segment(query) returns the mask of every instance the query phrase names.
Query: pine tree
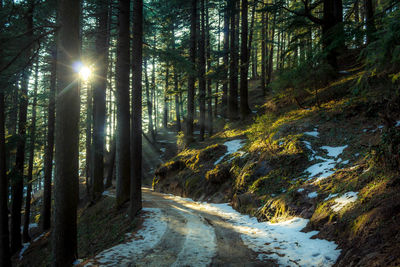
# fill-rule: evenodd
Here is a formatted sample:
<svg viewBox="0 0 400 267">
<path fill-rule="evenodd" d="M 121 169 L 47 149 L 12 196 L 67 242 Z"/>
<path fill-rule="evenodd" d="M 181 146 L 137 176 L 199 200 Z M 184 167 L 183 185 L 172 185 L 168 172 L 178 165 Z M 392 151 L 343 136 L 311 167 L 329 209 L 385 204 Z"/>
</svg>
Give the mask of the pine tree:
<svg viewBox="0 0 400 267">
<path fill-rule="evenodd" d="M 130 179 L 131 175 L 130 160 L 131 155 L 130 150 L 130 117 L 129 94 L 129 69 L 130 62 L 129 31 L 130 17 L 129 19 L 130 0 L 119 0 L 119 26 L 117 46 L 116 77 L 116 89 L 117 111 L 116 153 L 116 175 L 117 179 L 116 194 L 116 204 L 118 207 L 128 201 L 130 196 Z"/>
<path fill-rule="evenodd" d="M 133 31 L 132 54 L 132 110 L 133 108 L 132 121 L 131 150 L 132 152 L 131 164 L 132 168 L 131 175 L 131 185 L 129 214 L 131 218 L 134 218 L 138 212 L 142 209 L 142 195 L 141 191 L 142 179 L 142 60 L 143 26 L 143 0 L 134 0 L 133 5 Z"/>
<path fill-rule="evenodd" d="M 55 188 L 54 197 L 55 201 L 54 218 L 54 226 L 52 234 L 52 266 L 70 266 L 77 257 L 77 208 L 79 197 L 79 180 L 78 176 L 79 162 L 79 128 L 80 106 L 80 94 L 79 85 L 77 81 L 77 75 L 71 67 L 80 59 L 80 9 L 81 5 L 79 0 L 60 0 L 58 3 L 58 24 L 59 26 L 57 38 L 58 63 L 57 70 L 56 125 L 56 140 L 55 145 L 56 149 L 55 158 L 56 165 L 55 172 Z"/>
</svg>

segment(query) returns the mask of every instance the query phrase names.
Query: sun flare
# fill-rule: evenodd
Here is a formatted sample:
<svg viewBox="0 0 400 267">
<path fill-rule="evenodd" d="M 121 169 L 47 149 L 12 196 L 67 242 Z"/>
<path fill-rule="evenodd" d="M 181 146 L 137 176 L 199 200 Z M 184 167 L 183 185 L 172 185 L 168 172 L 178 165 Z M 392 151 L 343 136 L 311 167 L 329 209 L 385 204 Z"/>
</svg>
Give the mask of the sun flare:
<svg viewBox="0 0 400 267">
<path fill-rule="evenodd" d="M 83 81 L 84 80 L 87 81 L 90 77 L 92 73 L 91 69 L 89 67 L 83 66 L 82 66 L 79 71 L 79 75 Z"/>
</svg>

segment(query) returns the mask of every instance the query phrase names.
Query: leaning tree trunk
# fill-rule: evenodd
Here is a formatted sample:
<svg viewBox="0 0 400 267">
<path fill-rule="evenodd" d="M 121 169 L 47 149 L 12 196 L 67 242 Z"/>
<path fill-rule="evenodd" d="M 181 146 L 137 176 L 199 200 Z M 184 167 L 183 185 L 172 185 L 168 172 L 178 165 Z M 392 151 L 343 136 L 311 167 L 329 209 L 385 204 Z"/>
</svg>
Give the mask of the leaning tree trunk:
<svg viewBox="0 0 400 267">
<path fill-rule="evenodd" d="M 130 57 L 129 36 L 130 16 L 129 12 L 130 8 L 130 0 L 119 0 L 119 28 L 117 46 L 116 77 L 116 89 L 117 111 L 117 119 L 116 150 L 116 178 L 117 182 L 116 189 L 116 206 L 119 207 L 130 199 L 130 159 L 131 155 L 130 148 L 130 118 L 129 91 Z"/>
<path fill-rule="evenodd" d="M 94 79 L 93 90 L 93 147 L 92 151 L 93 155 L 92 174 L 92 182 L 91 199 L 94 201 L 100 198 L 104 189 L 104 157 L 105 135 L 106 105 L 107 72 L 108 60 L 108 11 L 108 1 L 102 0 L 97 5 L 97 13 L 98 27 L 96 35 L 96 50 L 97 58 L 95 71 L 96 79 Z"/>
<path fill-rule="evenodd" d="M 38 60 L 35 67 L 35 78 L 33 96 L 32 110 L 32 114 L 30 132 L 29 158 L 28 165 L 27 188 L 26 198 L 25 205 L 24 224 L 23 229 L 23 242 L 26 243 L 30 241 L 31 239 L 29 235 L 29 230 L 31 203 L 32 183 L 33 175 L 33 171 L 34 151 L 36 139 L 36 111 L 37 101 L 38 79 Z"/>
<path fill-rule="evenodd" d="M 130 217 L 134 218 L 138 212 L 142 209 L 142 195 L 141 191 L 142 179 L 142 54 L 143 32 L 143 0 L 134 0 L 133 7 L 133 30 L 132 53 L 132 85 L 133 89 L 132 94 L 132 106 L 133 112 L 132 117 L 131 152 L 132 150 L 131 164 L 132 168 L 131 177 L 131 185 L 129 213 Z"/>
<path fill-rule="evenodd" d="M 80 0 L 58 0 L 58 35 L 57 41 L 58 51 L 56 113 L 56 147 L 55 160 L 56 164 L 55 173 L 55 193 L 54 226 L 52 234 L 52 266 L 71 266 L 77 257 L 77 208 L 79 197 L 79 131 L 80 109 L 80 94 L 79 85 L 76 79 L 77 74 L 70 68 L 80 57 Z"/>
</svg>

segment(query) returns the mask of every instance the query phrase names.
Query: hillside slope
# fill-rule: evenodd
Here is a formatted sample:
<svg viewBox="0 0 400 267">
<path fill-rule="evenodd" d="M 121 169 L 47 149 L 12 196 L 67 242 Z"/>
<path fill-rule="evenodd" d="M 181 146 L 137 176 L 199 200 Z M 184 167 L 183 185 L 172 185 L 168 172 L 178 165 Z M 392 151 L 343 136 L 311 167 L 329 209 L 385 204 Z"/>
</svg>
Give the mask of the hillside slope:
<svg viewBox="0 0 400 267">
<path fill-rule="evenodd" d="M 252 215 L 263 221 L 279 222 L 298 216 L 310 220 L 304 231 L 319 230 L 315 237 L 335 241 L 343 251 L 335 266 L 400 266 L 400 183 L 399 170 L 389 163 L 396 159 L 399 147 L 393 142 L 387 143 L 387 136 L 397 136 L 400 131 L 400 112 L 379 95 L 378 90 L 370 92 L 377 97 L 357 97 L 348 93 L 351 80 L 357 79 L 357 74 L 351 76 L 345 75 L 319 91 L 319 106 L 310 105 L 302 108 L 285 98 L 269 97 L 254 117 L 245 121 L 227 123 L 224 129 L 205 141 L 196 143 L 182 150 L 178 155 L 156 170 L 153 185 L 156 191 L 170 193 L 199 200 L 219 203 L 228 202 L 238 211 Z M 378 115 L 378 111 L 391 112 L 391 122 Z M 303 103 L 312 103 L 314 97 L 310 96 Z"/>
</svg>

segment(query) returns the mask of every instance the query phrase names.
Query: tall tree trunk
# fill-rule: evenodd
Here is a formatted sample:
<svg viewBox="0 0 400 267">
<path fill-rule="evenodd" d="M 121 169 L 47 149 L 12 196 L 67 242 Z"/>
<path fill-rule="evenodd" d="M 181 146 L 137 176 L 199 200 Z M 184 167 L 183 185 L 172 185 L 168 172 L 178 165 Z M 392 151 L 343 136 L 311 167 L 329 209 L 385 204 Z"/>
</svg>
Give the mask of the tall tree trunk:
<svg viewBox="0 0 400 267">
<path fill-rule="evenodd" d="M 223 64 L 225 69 L 224 73 L 223 82 L 221 108 L 221 112 L 223 117 L 227 117 L 228 96 L 229 78 L 228 80 L 229 65 L 230 51 L 229 47 L 230 39 L 230 20 L 231 10 L 229 0 L 227 0 L 225 8 L 224 19 L 224 27 L 223 34 L 224 32 L 223 47 Z"/>
<path fill-rule="evenodd" d="M 157 127 L 158 127 L 157 114 L 158 107 L 157 98 L 158 100 L 157 93 L 157 88 L 155 80 L 156 72 L 156 66 L 155 61 L 156 57 L 154 55 L 152 58 L 152 80 L 151 84 L 152 84 L 151 88 L 154 101 L 154 125 L 154 137 L 153 141 L 157 140 L 156 139 Z M 154 35 L 154 42 L 153 46 L 155 50 L 156 48 L 157 43 L 156 34 L 154 34 Z"/>
<path fill-rule="evenodd" d="M 169 114 L 168 103 L 169 85 L 169 67 L 168 62 L 166 63 L 165 82 L 164 96 L 164 100 L 163 105 L 164 103 L 163 112 L 163 126 L 165 129 L 168 128 L 168 120 Z"/>
<path fill-rule="evenodd" d="M 178 71 L 175 65 L 174 66 L 174 84 L 175 90 L 174 88 L 175 94 L 175 105 L 176 125 L 176 129 L 178 134 L 181 130 L 181 125 L 180 116 L 181 116 L 180 112 L 179 97 L 179 93 L 180 91 L 179 86 Z M 175 25 L 172 25 L 172 45 L 175 52 L 177 52 L 176 48 L 175 37 Z"/>
<path fill-rule="evenodd" d="M 86 160 L 85 164 L 86 186 L 87 195 L 90 196 L 90 190 L 92 187 L 93 180 L 93 176 L 92 145 L 92 135 L 93 113 L 93 91 L 91 87 L 90 89 L 90 85 L 86 85 L 87 96 L 86 109 L 87 112 L 86 117 Z"/>
<path fill-rule="evenodd" d="M 18 129 L 18 134 L 19 140 L 18 140 L 16 156 L 14 180 L 11 185 L 11 232 L 11 253 L 15 253 L 20 249 L 22 244 L 21 233 L 21 213 L 23 194 L 24 167 L 25 157 L 25 152 L 26 122 L 27 118 L 28 96 L 28 88 L 29 74 L 27 70 L 25 70 L 22 78 L 19 110 Z"/>
<path fill-rule="evenodd" d="M 49 100 L 47 126 L 47 141 L 45 150 L 44 161 L 44 181 L 43 204 L 40 219 L 40 226 L 42 231 L 50 230 L 51 222 L 51 207 L 52 203 L 51 199 L 52 191 L 52 179 L 53 167 L 54 145 L 55 118 L 55 103 L 56 81 L 57 59 L 57 50 L 56 48 L 52 51 L 51 60 L 51 74 L 50 81 Z"/>
<path fill-rule="evenodd" d="M 112 181 L 114 173 L 115 164 L 116 152 L 116 144 L 115 139 L 111 141 L 110 155 L 109 166 L 106 177 L 106 181 L 105 188 L 108 188 L 112 186 Z"/>
<path fill-rule="evenodd" d="M 24 166 L 25 159 L 26 127 L 28 100 L 29 70 L 24 70 L 22 76 L 20 103 L 19 111 L 18 132 L 19 140 L 17 146 L 15 165 L 15 180 L 11 185 L 12 198 L 11 201 L 11 252 L 12 254 L 18 251 L 21 247 L 21 214 L 23 194 Z M 26 15 L 27 31 L 26 36 L 29 40 L 33 39 L 33 20 L 34 4 L 33 0 L 28 0 L 28 9 Z M 30 58 L 31 51 L 28 51 L 27 57 Z"/>
<path fill-rule="evenodd" d="M 24 224 L 23 229 L 23 242 L 26 243 L 30 241 L 31 239 L 29 235 L 29 227 L 30 217 L 31 201 L 32 185 L 33 173 L 33 169 L 34 153 L 36 138 L 36 114 L 37 98 L 38 82 L 39 62 L 38 58 L 35 67 L 34 88 L 33 93 L 32 114 L 30 132 L 29 158 L 28 165 L 27 188 L 26 198 L 25 205 Z"/>
<path fill-rule="evenodd" d="M 212 97 L 212 82 L 210 77 L 207 77 L 206 81 L 207 87 L 207 109 L 208 113 L 207 120 L 207 125 L 208 135 L 211 136 L 213 135 L 213 118 Z M 211 50 L 210 41 L 209 10 L 209 6 L 207 5 L 205 9 L 206 15 L 206 23 L 205 27 L 206 33 L 205 32 L 206 38 L 206 54 L 207 70 L 208 74 L 211 70 Z"/>
<path fill-rule="evenodd" d="M 201 8 L 200 6 L 201 12 L 201 21 L 200 25 L 201 31 L 199 41 L 198 70 L 199 70 L 199 102 L 200 116 L 199 120 L 200 132 L 199 140 L 202 141 L 204 140 L 205 128 L 206 105 L 205 101 L 206 91 L 206 83 L 205 74 L 206 66 L 205 43 L 205 5 L 204 0 L 200 0 Z"/>
<path fill-rule="evenodd" d="M 221 41 L 220 43 L 221 22 L 221 16 L 219 11 L 218 14 L 218 20 L 217 37 L 218 35 L 217 42 L 217 69 L 219 69 L 220 63 Z M 218 78 L 215 84 L 215 88 L 214 107 L 214 116 L 217 117 L 218 115 L 218 103 L 219 97 L 218 99 L 219 91 L 219 80 Z"/>
<path fill-rule="evenodd" d="M 262 12 L 264 13 L 261 13 L 262 20 L 261 41 L 261 89 L 264 95 L 266 91 L 265 89 L 266 79 L 266 51 L 267 43 L 266 45 L 267 40 L 267 36 L 266 31 L 267 27 L 266 18 L 266 12 Z"/>
<path fill-rule="evenodd" d="M 8 198 L 9 194 L 8 185 L 8 181 L 6 163 L 6 157 L 5 134 L 5 105 L 3 85 L 4 84 L 0 83 L 0 146 L 0 266 L 9 267 L 11 266 L 10 255 L 9 239 L 9 235 L 8 204 Z M 0 48 L 0 67 L 2 64 L 2 51 Z M 0 1 L 0 7 L 2 7 L 2 1 Z"/>
<path fill-rule="evenodd" d="M 131 172 L 130 163 L 131 154 L 130 149 L 130 118 L 129 89 L 130 85 L 129 81 L 130 67 L 130 42 L 129 38 L 130 16 L 130 0 L 119 0 L 119 27 L 117 47 L 116 76 L 117 121 L 116 148 L 116 177 L 117 181 L 116 192 L 116 205 L 119 207 L 130 199 L 130 173 Z"/>
<path fill-rule="evenodd" d="M 252 55 L 257 53 L 252 53 L 253 49 L 252 50 L 253 44 L 254 32 L 255 16 L 255 12 L 257 7 L 257 3 L 259 2 L 254 1 L 253 6 L 251 13 L 250 31 L 249 35 L 248 46 L 248 69 L 250 64 L 250 59 L 252 62 L 252 78 L 256 78 L 256 67 L 257 69 L 256 59 L 254 59 L 254 55 Z"/>
<path fill-rule="evenodd" d="M 240 109 L 241 117 L 244 118 L 251 113 L 248 102 L 248 78 L 249 58 L 248 53 L 249 55 L 248 44 L 248 0 L 242 0 L 242 21 L 241 44 L 241 53 L 240 76 Z"/>
<path fill-rule="evenodd" d="M 236 3 L 237 5 L 237 0 L 232 0 L 230 3 L 230 8 L 231 12 L 230 17 L 230 52 L 231 56 L 230 63 L 230 72 L 229 70 L 230 78 L 229 90 L 228 101 L 228 117 L 231 119 L 237 119 L 238 115 L 238 59 L 236 33 L 237 35 L 236 21 L 237 15 Z"/>
<path fill-rule="evenodd" d="M 79 85 L 76 81 L 76 73 L 70 68 L 80 57 L 80 0 L 58 0 L 58 24 L 59 24 L 57 45 L 58 45 L 57 87 L 56 110 L 56 147 L 55 160 L 56 164 L 55 173 L 55 195 L 54 228 L 52 234 L 52 266 L 71 266 L 77 257 L 77 208 L 79 197 L 79 179 L 78 175 L 79 165 L 79 128 L 80 106 L 80 94 Z"/>
<path fill-rule="evenodd" d="M 374 40 L 374 36 L 373 36 L 376 30 L 375 22 L 374 17 L 375 8 L 374 5 L 373 0 L 364 0 L 364 4 L 366 23 L 366 30 L 367 44 L 368 44 Z"/>
<path fill-rule="evenodd" d="M 268 65 L 267 82 L 267 86 L 268 88 L 272 80 L 273 62 L 273 57 L 275 33 L 276 21 L 276 13 L 274 13 L 273 19 L 271 32 L 270 35 L 270 43 L 268 61 Z"/>
<path fill-rule="evenodd" d="M 190 39 L 190 61 L 192 65 L 192 69 L 190 71 L 188 81 L 187 109 L 186 142 L 189 143 L 193 141 L 193 129 L 194 111 L 195 113 L 194 105 L 195 83 L 195 72 L 196 50 L 196 33 L 197 11 L 197 0 L 192 0 L 191 16 Z"/>
<path fill-rule="evenodd" d="M 148 124 L 148 132 L 150 133 L 152 140 L 153 143 L 155 139 L 154 133 L 153 120 L 152 114 L 153 110 L 151 98 L 150 93 L 150 88 L 148 75 L 147 66 L 147 58 L 144 58 L 144 65 L 145 83 L 146 103 L 147 104 L 148 116 L 149 123 Z"/>
<path fill-rule="evenodd" d="M 102 193 L 104 190 L 104 157 L 105 135 L 106 107 L 107 70 L 108 62 L 108 45 L 109 47 L 108 38 L 108 6 L 109 8 L 108 0 L 101 0 L 97 5 L 97 13 L 98 29 L 96 35 L 96 52 L 97 58 L 95 71 L 96 79 L 93 80 L 93 139 L 93 147 L 92 151 L 93 155 L 92 174 L 93 172 L 92 182 L 91 199 L 94 201 L 101 197 Z"/>
<path fill-rule="evenodd" d="M 138 212 L 142 209 L 142 195 L 141 191 L 142 179 L 142 54 L 143 32 L 143 0 L 134 0 L 133 5 L 133 31 L 132 54 L 132 84 L 133 88 L 132 97 L 132 107 L 133 111 L 132 118 L 132 122 L 131 149 L 132 153 L 131 164 L 132 168 L 131 175 L 131 188 L 129 213 L 131 218 L 134 218 Z"/>
</svg>

